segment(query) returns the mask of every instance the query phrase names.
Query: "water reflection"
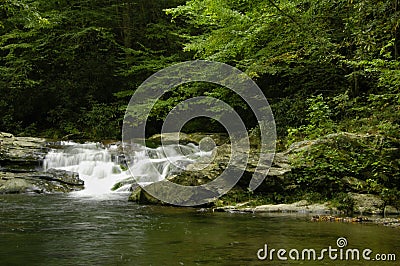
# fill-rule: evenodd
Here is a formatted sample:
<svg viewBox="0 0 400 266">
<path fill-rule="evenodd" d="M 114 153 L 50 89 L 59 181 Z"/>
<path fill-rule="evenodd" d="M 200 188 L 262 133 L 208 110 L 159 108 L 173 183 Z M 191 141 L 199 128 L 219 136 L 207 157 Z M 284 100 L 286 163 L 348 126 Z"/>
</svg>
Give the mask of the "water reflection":
<svg viewBox="0 0 400 266">
<path fill-rule="evenodd" d="M 276 215 L 269 214 L 259 215 L 198 212 L 195 208 L 184 208 L 149 206 L 140 206 L 126 201 L 126 197 L 99 200 L 69 197 L 61 194 L 36 196 L 18 195 L 5 195 L 0 197 L 0 265 L 7 265 L 179 265 L 298 265 L 300 261 L 258 261 L 256 252 L 267 243 L 271 248 L 298 249 L 311 248 L 318 250 L 331 246 L 336 247 L 337 237 L 346 237 L 349 248 L 368 249 L 382 253 L 394 253 L 400 251 L 400 230 L 373 225 L 330 223 L 311 223 L 306 215 Z M 373 262 L 359 261 L 332 261 L 326 260 L 317 262 L 303 261 L 303 265 L 377 265 Z M 388 261 L 387 265 L 397 265 Z"/>
</svg>

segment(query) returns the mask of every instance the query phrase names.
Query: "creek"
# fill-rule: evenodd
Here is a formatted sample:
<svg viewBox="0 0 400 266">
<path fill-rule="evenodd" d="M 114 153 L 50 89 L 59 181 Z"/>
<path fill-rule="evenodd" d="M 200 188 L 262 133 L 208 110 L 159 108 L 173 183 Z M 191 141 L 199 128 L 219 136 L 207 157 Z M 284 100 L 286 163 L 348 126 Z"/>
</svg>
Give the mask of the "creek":
<svg viewBox="0 0 400 266">
<path fill-rule="evenodd" d="M 400 235 L 398 229 L 366 224 L 322 223 L 309 222 L 310 217 L 304 214 L 241 214 L 202 212 L 195 208 L 186 208 L 155 206 L 143 206 L 126 201 L 126 193 L 117 193 L 99 198 L 86 196 L 78 197 L 68 194 L 30 195 L 3 195 L 0 199 L 0 265 L 7 265 L 297 265 L 301 263 L 308 265 L 396 265 L 396 262 L 378 263 L 374 261 L 332 261 L 328 259 L 322 261 L 278 261 L 275 256 L 273 261 L 259 261 L 256 252 L 267 244 L 270 248 L 299 249 L 312 248 L 318 250 L 331 246 L 337 249 L 336 240 L 340 237 L 345 237 L 348 242 L 347 248 L 370 249 L 375 253 L 396 253 L 399 257 L 400 243 Z"/>
<path fill-rule="evenodd" d="M 64 149 L 51 151 L 47 155 L 42 166 L 46 169 L 55 168 L 77 172 L 85 182 L 85 188 L 81 191 L 64 194 L 26 194 L 0 195 L 0 265 L 267 265 L 364 265 L 377 265 L 377 261 L 355 260 L 332 260 L 326 255 L 324 261 L 297 260 L 280 261 L 275 255 L 272 260 L 259 261 L 256 253 L 268 243 L 268 248 L 291 250 L 315 249 L 317 253 L 327 247 L 337 248 L 337 238 L 346 237 L 348 249 L 372 249 L 371 258 L 377 254 L 395 254 L 400 260 L 400 235 L 398 229 L 368 224 L 355 224 L 316 222 L 310 222 L 310 214 L 236 213 L 219 213 L 197 208 L 186 208 L 162 206 L 142 205 L 127 201 L 131 184 L 130 175 L 120 167 L 125 158 L 120 156 L 117 147 L 111 146 L 106 149 L 94 143 L 84 144 L 64 143 Z M 180 155 L 173 146 L 163 151 L 159 149 L 148 149 L 149 158 L 143 154 L 146 148 L 139 147 L 134 157 L 137 167 L 130 170 L 139 177 L 138 182 L 152 182 L 163 179 L 169 171 L 174 171 L 195 159 L 206 155 L 194 145 L 184 146 L 185 156 Z M 378 265 L 396 265 L 396 262 L 382 262 Z M 112 193 L 111 188 L 122 182 L 117 190 Z"/>
<path fill-rule="evenodd" d="M 193 144 L 181 145 L 167 145 L 163 147 L 154 148 L 150 148 L 138 145 L 133 145 L 130 149 L 130 154 L 129 170 L 123 169 L 126 164 L 126 159 L 119 145 L 110 145 L 106 147 L 99 143 L 90 143 L 80 144 L 72 142 L 61 142 L 62 149 L 53 149 L 46 155 L 43 164 L 44 171 L 51 169 L 64 170 L 78 173 L 80 178 L 84 181 L 84 189 L 80 191 L 74 192 L 74 195 L 81 196 L 100 196 L 112 193 L 112 189 L 117 193 L 129 190 L 133 183 L 144 185 L 165 179 L 168 174 L 184 169 L 185 166 L 199 158 L 210 155 L 210 152 L 201 151 L 198 146 Z"/>
</svg>

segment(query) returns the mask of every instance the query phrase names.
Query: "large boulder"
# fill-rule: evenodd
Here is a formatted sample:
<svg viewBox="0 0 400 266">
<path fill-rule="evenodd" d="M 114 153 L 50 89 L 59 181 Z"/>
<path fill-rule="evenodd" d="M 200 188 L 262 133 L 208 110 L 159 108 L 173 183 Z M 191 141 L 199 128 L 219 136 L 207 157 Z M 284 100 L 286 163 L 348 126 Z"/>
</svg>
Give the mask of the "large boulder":
<svg viewBox="0 0 400 266">
<path fill-rule="evenodd" d="M 42 170 L 42 163 L 48 149 L 46 146 L 46 139 L 30 137 L 16 137 L 10 133 L 0 132 L 0 194 L 17 193 L 40 193 L 63 192 L 68 192 L 83 189 L 83 181 L 79 179 L 78 174 L 61 170 L 57 170 L 51 169 L 46 172 Z"/>
<path fill-rule="evenodd" d="M 378 195 L 366 194 L 353 193 L 349 193 L 349 197 L 351 198 L 354 203 L 353 211 L 356 213 L 363 214 L 382 214 L 384 211 L 384 206 L 385 208 L 384 201 Z"/>
<path fill-rule="evenodd" d="M 25 137 L 16 137 L 8 133 L 0 132 L 0 165 L 3 169 L 5 168 L 22 169 L 34 169 L 40 166 L 40 163 L 43 159 L 47 151 L 46 144 L 46 140 L 41 138 Z"/>
<path fill-rule="evenodd" d="M 200 188 L 193 192 L 184 190 L 179 192 L 167 186 L 164 180 L 160 182 L 154 183 L 147 186 L 145 188 L 137 187 L 134 189 L 129 198 L 129 201 L 133 201 L 142 204 L 152 204 L 161 205 L 168 204 L 184 206 L 191 206 L 198 205 L 199 203 L 198 199 L 208 199 L 208 202 L 213 202 L 217 198 L 217 194 L 214 192 L 205 188 Z M 155 193 L 166 199 L 168 203 L 162 201 L 152 196 Z M 209 203 L 205 202 L 202 202 L 201 206 L 205 206 Z"/>
<path fill-rule="evenodd" d="M 27 193 L 43 193 L 68 192 L 83 189 L 84 182 L 78 178 L 78 174 L 62 170 L 57 170 L 51 169 L 46 172 L 38 171 L 16 172 L 0 172 L 0 194 Z"/>
<path fill-rule="evenodd" d="M 0 194 L 16 194 L 20 193 L 33 192 L 37 189 L 34 184 L 24 179 L 16 178 L 9 178 L 11 179 L 6 179 L 0 180 Z M 0 175 L 2 174 L 0 171 Z"/>
</svg>

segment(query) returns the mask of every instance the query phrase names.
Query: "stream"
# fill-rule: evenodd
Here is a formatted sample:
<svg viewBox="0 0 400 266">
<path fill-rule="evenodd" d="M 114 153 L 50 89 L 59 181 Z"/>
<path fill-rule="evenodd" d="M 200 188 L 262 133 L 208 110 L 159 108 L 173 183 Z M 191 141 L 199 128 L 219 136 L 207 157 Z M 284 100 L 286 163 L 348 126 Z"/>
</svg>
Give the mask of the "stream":
<svg viewBox="0 0 400 266">
<path fill-rule="evenodd" d="M 129 175 L 121 167 L 121 158 L 116 151 L 117 147 L 102 148 L 95 144 L 82 144 L 65 143 L 65 149 L 50 151 L 44 161 L 44 169 L 56 168 L 77 172 L 85 182 L 85 190 L 66 194 L 31 194 L 0 195 L 0 265 L 299 265 L 397 265 L 395 261 L 379 262 L 375 261 L 377 253 L 382 258 L 400 260 L 400 233 L 398 229 L 368 224 L 355 224 L 328 222 L 310 222 L 310 214 L 238 213 L 219 213 L 204 209 L 141 205 L 127 201 L 130 186 Z M 169 147 L 166 152 L 155 149 L 148 150 L 150 157 L 145 157 L 143 153 L 145 148 L 138 149 L 135 159 L 137 167 L 132 170 L 139 178 L 139 182 L 152 182 L 163 179 L 169 171 L 177 171 L 176 166 L 183 166 L 199 157 L 208 156 L 193 145 L 184 147 L 185 158 L 176 153 L 176 147 Z M 326 252 L 322 260 L 302 258 L 303 249 L 314 249 L 318 258 L 320 251 L 329 248 L 337 249 L 336 259 L 331 259 Z M 359 259 L 346 259 L 346 249 L 357 249 L 360 253 Z M 282 260 L 276 256 L 279 249 L 286 249 L 286 260 Z M 275 248 L 275 254 L 261 261 L 267 244 L 269 254 Z M 295 257 L 290 251 L 295 249 L 299 251 L 299 260 L 290 259 L 289 253 Z M 362 257 L 362 251 L 370 248 L 369 261 Z M 120 181 L 127 181 L 112 193 L 111 188 Z M 338 239 L 345 240 L 346 244 L 342 249 L 338 248 Z M 167 160 L 165 152 L 174 160 Z"/>
<path fill-rule="evenodd" d="M 327 259 L 320 261 L 278 261 L 275 256 L 273 261 L 259 261 L 256 252 L 267 244 L 272 248 L 299 249 L 311 248 L 320 250 L 329 246 L 336 247 L 336 242 L 339 237 L 345 237 L 348 242 L 347 248 L 370 249 L 375 253 L 400 253 L 400 234 L 398 229 L 366 224 L 316 223 L 309 222 L 310 217 L 304 214 L 240 214 L 201 212 L 195 208 L 187 208 L 152 206 L 142 206 L 126 201 L 127 193 L 119 193 L 100 198 L 90 197 L 78 197 L 66 194 L 34 195 L 3 195 L 0 199 L 0 265 L 7 265 L 299 265 L 368 265 L 397 265 L 396 262 L 356 261 L 334 261 Z"/>
</svg>

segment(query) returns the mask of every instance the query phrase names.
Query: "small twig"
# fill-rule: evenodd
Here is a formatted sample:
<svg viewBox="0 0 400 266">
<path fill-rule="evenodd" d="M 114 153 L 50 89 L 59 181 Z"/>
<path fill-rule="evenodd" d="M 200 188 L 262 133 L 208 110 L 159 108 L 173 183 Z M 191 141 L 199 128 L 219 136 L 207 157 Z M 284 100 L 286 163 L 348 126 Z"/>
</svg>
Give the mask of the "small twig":
<svg viewBox="0 0 400 266">
<path fill-rule="evenodd" d="M 290 15 L 286 13 L 275 3 L 271 0 L 268 0 L 268 2 L 272 5 L 281 13 L 289 18 L 296 24 L 300 26 L 300 25 L 296 20 L 295 18 Z"/>
</svg>

